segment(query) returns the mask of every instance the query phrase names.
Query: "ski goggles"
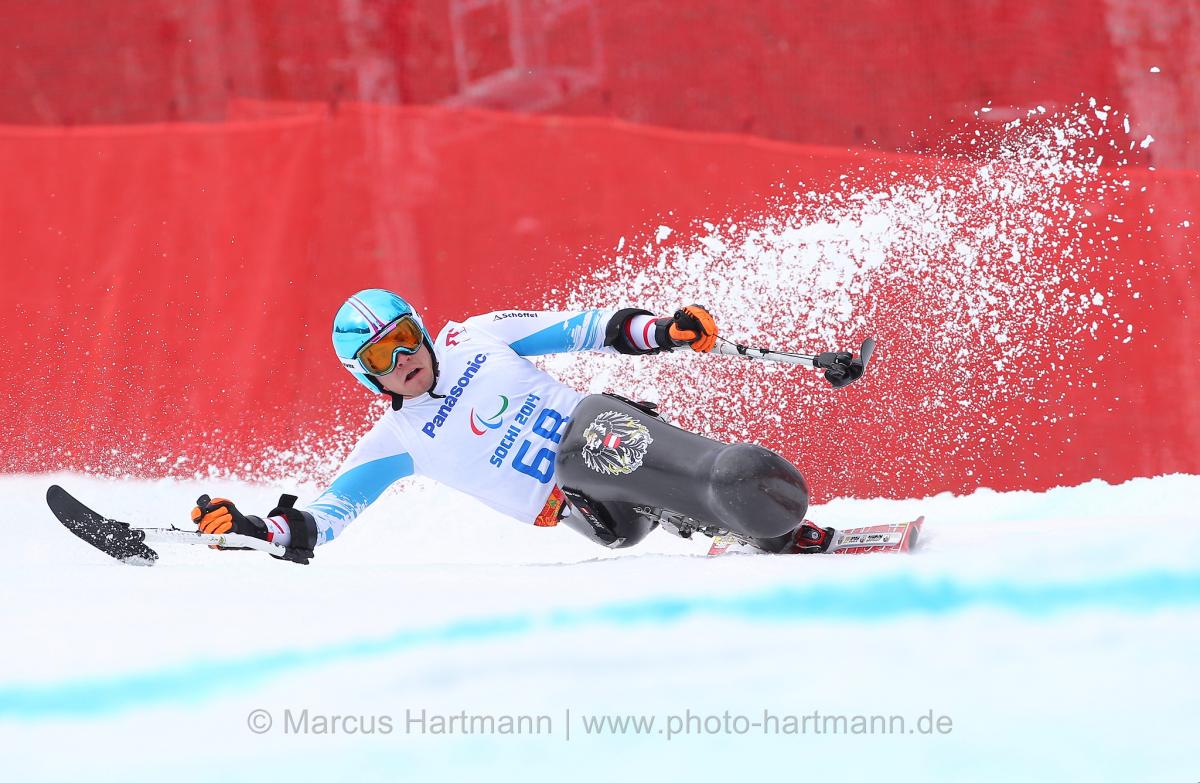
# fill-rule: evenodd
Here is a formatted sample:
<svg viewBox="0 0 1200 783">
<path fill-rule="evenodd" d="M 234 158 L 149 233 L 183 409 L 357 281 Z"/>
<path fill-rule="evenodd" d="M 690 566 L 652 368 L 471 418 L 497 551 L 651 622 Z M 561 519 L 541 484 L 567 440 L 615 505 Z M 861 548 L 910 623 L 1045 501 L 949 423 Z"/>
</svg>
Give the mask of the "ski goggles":
<svg viewBox="0 0 1200 783">
<path fill-rule="evenodd" d="M 373 337 L 356 352 L 355 359 L 365 373 L 372 375 L 386 375 L 394 370 L 399 354 L 412 355 L 421 347 L 424 332 L 411 314 L 406 314 L 387 326 L 380 333 Z"/>
</svg>

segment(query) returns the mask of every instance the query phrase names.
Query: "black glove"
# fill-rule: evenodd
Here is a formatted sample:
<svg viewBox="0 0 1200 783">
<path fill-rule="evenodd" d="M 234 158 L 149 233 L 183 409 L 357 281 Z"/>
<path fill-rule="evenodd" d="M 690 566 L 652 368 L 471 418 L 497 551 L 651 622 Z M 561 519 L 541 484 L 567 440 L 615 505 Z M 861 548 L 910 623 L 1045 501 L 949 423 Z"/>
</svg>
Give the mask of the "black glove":
<svg viewBox="0 0 1200 783">
<path fill-rule="evenodd" d="M 288 494 L 281 494 L 277 507 L 268 514 L 268 518 L 283 517 L 289 526 L 290 534 L 290 542 L 283 555 L 271 555 L 277 559 L 281 559 L 300 564 L 307 564 L 314 555 L 318 535 L 315 520 L 312 514 L 293 508 L 298 497 Z"/>
</svg>

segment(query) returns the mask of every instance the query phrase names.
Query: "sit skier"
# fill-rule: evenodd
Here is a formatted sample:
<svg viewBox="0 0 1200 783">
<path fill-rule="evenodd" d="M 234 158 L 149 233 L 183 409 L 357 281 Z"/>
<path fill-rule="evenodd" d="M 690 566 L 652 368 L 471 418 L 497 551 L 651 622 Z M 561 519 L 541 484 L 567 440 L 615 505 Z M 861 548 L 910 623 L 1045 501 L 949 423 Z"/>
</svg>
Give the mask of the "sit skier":
<svg viewBox="0 0 1200 783">
<path fill-rule="evenodd" d="M 369 390 L 390 396 L 391 407 L 353 448 L 330 486 L 305 509 L 293 508 L 294 498 L 286 495 L 265 517 L 244 515 L 228 500 L 217 498 L 191 510 L 202 533 L 240 533 L 286 546 L 288 559 L 306 563 L 318 545 L 328 543 L 397 480 L 415 474 L 428 476 L 473 496 L 509 517 L 539 526 L 565 525 L 608 547 L 635 545 L 660 523 L 679 534 L 728 532 L 766 552 L 824 552 L 834 531 L 804 521 L 809 493 L 799 470 L 774 452 L 751 444 L 722 444 L 664 423 L 650 404 L 636 404 L 614 395 L 586 395 L 559 382 L 524 357 L 571 351 L 599 351 L 638 355 L 687 347 L 696 352 L 712 352 L 719 333 L 707 309 L 692 304 L 665 318 L 640 309 L 557 312 L 498 311 L 447 324 L 433 340 L 415 309 L 397 294 L 373 288 L 353 295 L 339 308 L 333 323 L 333 347 L 344 368 Z"/>
</svg>

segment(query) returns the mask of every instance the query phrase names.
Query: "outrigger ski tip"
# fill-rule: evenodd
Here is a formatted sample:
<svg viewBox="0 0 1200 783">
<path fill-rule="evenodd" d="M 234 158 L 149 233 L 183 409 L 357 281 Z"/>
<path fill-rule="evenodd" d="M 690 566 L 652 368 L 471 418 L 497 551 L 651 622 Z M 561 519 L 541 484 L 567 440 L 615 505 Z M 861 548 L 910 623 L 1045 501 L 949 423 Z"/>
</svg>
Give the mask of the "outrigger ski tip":
<svg viewBox="0 0 1200 783">
<path fill-rule="evenodd" d="M 126 564 L 148 566 L 152 565 L 158 560 L 158 554 L 144 543 L 145 532 L 120 521 L 106 518 L 84 505 L 60 486 L 52 485 L 47 492 L 46 498 L 49 508 L 62 525 L 77 537 L 109 556 Z"/>
</svg>

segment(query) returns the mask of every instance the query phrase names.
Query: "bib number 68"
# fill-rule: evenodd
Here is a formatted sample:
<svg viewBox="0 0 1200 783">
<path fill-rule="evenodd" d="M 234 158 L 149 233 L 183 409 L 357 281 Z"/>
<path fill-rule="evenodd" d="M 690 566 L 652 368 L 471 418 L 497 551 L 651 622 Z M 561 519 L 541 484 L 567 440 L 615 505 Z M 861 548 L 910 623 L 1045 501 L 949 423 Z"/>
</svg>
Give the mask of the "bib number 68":
<svg viewBox="0 0 1200 783">
<path fill-rule="evenodd" d="M 532 428 L 532 435 L 523 441 L 511 463 L 514 470 L 534 478 L 544 485 L 553 479 L 556 452 L 550 448 L 543 446 L 537 449 L 536 453 L 530 456 L 535 447 L 533 436 L 538 436 L 543 440 L 556 444 L 561 442 L 561 432 L 570 418 L 550 408 L 543 408 Z"/>
</svg>

